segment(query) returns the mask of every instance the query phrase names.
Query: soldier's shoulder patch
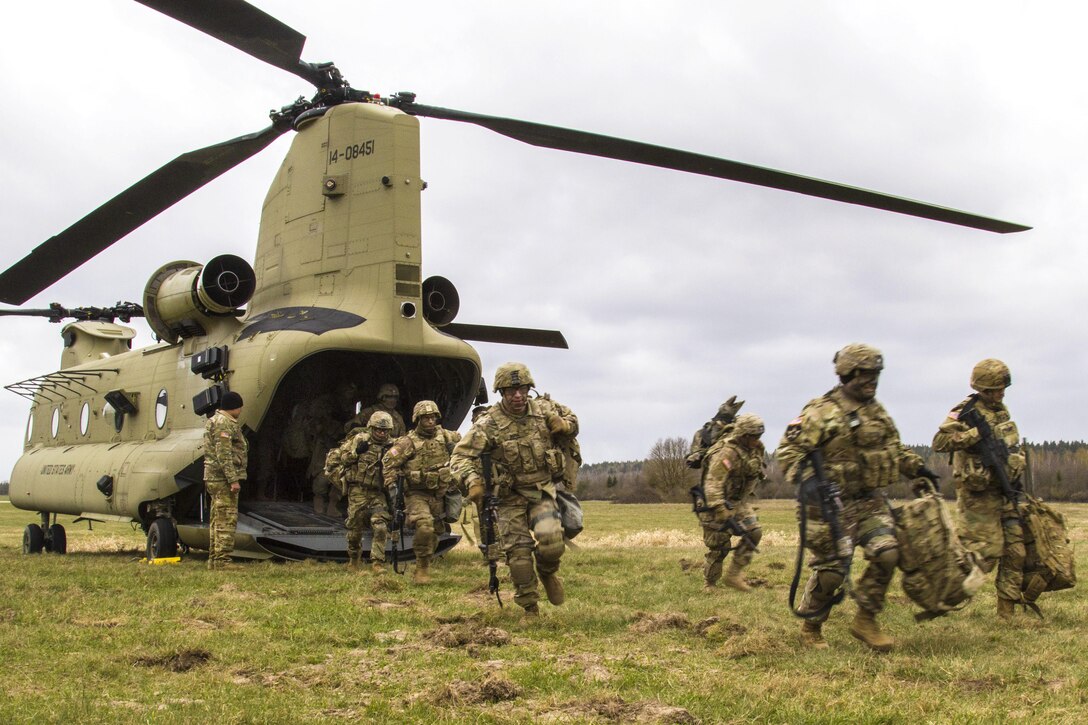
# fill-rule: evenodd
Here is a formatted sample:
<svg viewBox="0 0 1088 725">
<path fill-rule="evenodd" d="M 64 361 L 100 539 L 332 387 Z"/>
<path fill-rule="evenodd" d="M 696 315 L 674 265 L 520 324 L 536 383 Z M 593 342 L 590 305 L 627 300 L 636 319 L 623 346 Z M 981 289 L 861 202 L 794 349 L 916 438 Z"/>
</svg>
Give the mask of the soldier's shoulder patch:
<svg viewBox="0 0 1088 725">
<path fill-rule="evenodd" d="M 728 454 L 726 454 L 721 457 L 721 462 L 727 469 L 731 469 L 733 465 Z"/>
<path fill-rule="evenodd" d="M 226 438 L 230 438 L 231 436 L 229 432 L 225 431 L 221 431 L 220 433 L 220 437 Z"/>
<path fill-rule="evenodd" d="M 958 420 L 959 415 L 962 410 L 958 407 L 949 412 L 948 417 L 953 420 Z"/>
<path fill-rule="evenodd" d="M 788 423 L 785 433 L 785 438 L 790 441 L 794 440 L 800 435 L 802 428 L 802 417 L 799 416 Z"/>
<path fill-rule="evenodd" d="M 388 455 L 394 457 L 398 456 L 400 452 L 396 444 L 388 449 Z"/>
</svg>

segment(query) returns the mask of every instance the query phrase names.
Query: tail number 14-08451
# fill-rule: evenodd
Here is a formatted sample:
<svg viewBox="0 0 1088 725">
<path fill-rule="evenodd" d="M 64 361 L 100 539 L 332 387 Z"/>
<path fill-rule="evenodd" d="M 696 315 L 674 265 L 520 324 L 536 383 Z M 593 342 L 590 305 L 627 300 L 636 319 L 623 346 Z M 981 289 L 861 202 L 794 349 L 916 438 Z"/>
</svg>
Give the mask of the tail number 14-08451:
<svg viewBox="0 0 1088 725">
<path fill-rule="evenodd" d="M 336 163 L 342 159 L 350 161 L 359 157 L 368 156 L 374 153 L 375 140 L 371 139 L 362 143 L 346 146 L 342 149 L 336 149 L 330 152 L 329 159 L 330 164 Z"/>
</svg>

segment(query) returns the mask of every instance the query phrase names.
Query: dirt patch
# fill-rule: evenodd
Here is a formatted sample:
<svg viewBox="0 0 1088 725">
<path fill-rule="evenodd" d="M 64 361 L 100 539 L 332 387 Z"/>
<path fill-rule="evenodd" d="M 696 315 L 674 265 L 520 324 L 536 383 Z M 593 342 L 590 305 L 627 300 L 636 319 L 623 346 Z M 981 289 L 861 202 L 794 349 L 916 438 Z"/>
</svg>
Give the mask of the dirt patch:
<svg viewBox="0 0 1088 725">
<path fill-rule="evenodd" d="M 991 692 L 1005 687 L 1006 683 L 1002 678 L 995 676 L 981 678 L 967 678 L 955 680 L 953 684 L 965 692 L 980 693 Z"/>
<path fill-rule="evenodd" d="M 112 629 L 127 624 L 128 620 L 123 618 L 95 619 L 84 619 L 76 618 L 71 620 L 72 624 L 79 627 L 91 627 L 107 629 Z M 3 617 L 0 617 L 1 622 Z"/>
<path fill-rule="evenodd" d="M 635 612 L 634 620 L 628 627 L 631 631 L 639 633 L 648 633 L 671 629 L 689 629 L 692 625 L 684 614 L 675 612 L 657 613 Z"/>
<path fill-rule="evenodd" d="M 201 649 L 186 649 L 162 655 L 140 657 L 133 661 L 137 666 L 154 667 L 160 667 L 175 672 L 185 672 L 196 667 L 203 665 L 212 659 L 212 655 L 209 651 Z"/>
<path fill-rule="evenodd" d="M 541 722 L 559 722 L 571 720 L 588 720 L 601 719 L 614 722 L 652 723 L 666 725 L 694 725 L 700 721 L 684 708 L 671 706 L 653 701 L 644 701 L 629 703 L 618 697 L 606 698 L 572 702 L 538 715 L 537 720 Z"/>
<path fill-rule="evenodd" d="M 408 602 L 392 602 L 373 597 L 368 597 L 359 601 L 359 605 L 384 611 L 388 610 L 408 608 L 413 605 Z"/>
<path fill-rule="evenodd" d="M 498 628 L 482 626 L 465 622 L 449 624 L 444 624 L 424 636 L 424 640 L 430 641 L 439 646 L 450 648 L 458 648 L 472 645 L 479 646 L 504 646 L 510 642 L 510 634 L 504 630 Z"/>
<path fill-rule="evenodd" d="M 431 699 L 436 704 L 468 704 L 493 703 L 513 700 L 521 696 L 522 688 L 511 680 L 500 674 L 489 673 L 482 681 L 456 681 L 443 686 Z"/>
</svg>

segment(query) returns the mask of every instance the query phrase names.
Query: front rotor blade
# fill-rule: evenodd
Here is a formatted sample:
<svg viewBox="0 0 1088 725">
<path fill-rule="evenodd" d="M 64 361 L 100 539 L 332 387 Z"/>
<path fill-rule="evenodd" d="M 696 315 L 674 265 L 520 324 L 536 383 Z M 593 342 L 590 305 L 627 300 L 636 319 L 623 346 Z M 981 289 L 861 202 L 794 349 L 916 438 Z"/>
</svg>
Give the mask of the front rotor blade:
<svg viewBox="0 0 1088 725">
<path fill-rule="evenodd" d="M 471 324 L 450 323 L 441 327 L 441 331 L 462 339 L 483 342 L 568 349 L 568 345 L 562 333 L 558 331 Z"/>
<path fill-rule="evenodd" d="M 22 304 L 152 218 L 233 167 L 262 150 L 286 130 L 270 126 L 264 130 L 181 155 L 113 198 L 64 231 L 41 244 L 25 257 L 0 275 L 0 301 L 11 304 Z"/>
<path fill-rule="evenodd" d="M 413 115 L 472 123 L 531 145 L 603 157 L 747 183 L 969 227 L 1000 233 L 1024 231 L 1031 227 L 981 216 L 966 212 L 819 179 L 690 152 L 592 133 L 525 121 L 477 114 L 445 108 L 406 103 L 399 106 L 405 112 Z"/>
<path fill-rule="evenodd" d="M 242 0 L 136 0 L 136 1 L 209 35 L 269 64 L 295 74 L 316 85 L 321 77 L 315 74 L 309 65 L 300 61 L 306 37 L 270 15 Z"/>
</svg>

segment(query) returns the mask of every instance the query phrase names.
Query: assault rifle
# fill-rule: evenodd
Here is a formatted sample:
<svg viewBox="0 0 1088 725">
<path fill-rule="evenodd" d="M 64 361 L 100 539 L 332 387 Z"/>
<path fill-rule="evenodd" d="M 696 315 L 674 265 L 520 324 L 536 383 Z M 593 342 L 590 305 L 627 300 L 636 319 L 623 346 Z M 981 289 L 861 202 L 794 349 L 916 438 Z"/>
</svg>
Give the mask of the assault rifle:
<svg viewBox="0 0 1088 725">
<path fill-rule="evenodd" d="M 799 484 L 798 495 L 800 506 L 800 516 L 801 534 L 794 578 L 790 588 L 789 601 L 791 609 L 796 616 L 812 619 L 821 615 L 843 600 L 850 585 L 850 572 L 854 545 L 850 535 L 843 530 L 842 514 L 844 510 L 841 492 L 838 486 L 826 476 L 822 452 L 819 448 L 811 450 L 798 467 L 798 478 L 801 473 L 804 461 L 808 461 L 812 467 L 813 477 Z M 806 509 L 814 493 L 821 512 L 821 518 L 829 527 L 835 547 L 835 552 L 843 574 L 843 585 L 826 605 L 816 612 L 798 612 L 794 603 L 800 576 L 807 524 Z"/>
<path fill-rule="evenodd" d="M 503 604 L 499 591 L 499 581 L 497 573 L 497 557 L 494 551 L 497 537 L 496 532 L 498 513 L 498 499 L 494 491 L 491 456 L 489 452 L 481 453 L 482 474 L 485 485 L 485 493 L 481 508 L 481 539 L 479 547 L 488 564 L 489 577 L 488 588 L 489 593 L 494 594 L 501 609 Z"/>
<path fill-rule="evenodd" d="M 1003 496 L 1013 507 L 1026 531 L 1026 526 L 1020 511 L 1023 493 L 1018 480 L 1014 482 L 1009 479 L 1006 468 L 1010 451 L 1004 441 L 995 436 L 991 427 L 985 418 L 975 407 L 979 397 L 975 395 L 959 414 L 958 419 L 965 424 L 978 430 L 980 435 L 979 441 L 970 451 L 979 455 L 983 464 L 1000 483 Z"/>
<path fill-rule="evenodd" d="M 404 528 L 406 521 L 404 486 L 404 478 L 402 474 L 396 477 L 392 493 L 387 490 L 386 495 L 392 510 L 392 527 L 398 534 L 392 538 L 392 563 L 394 572 L 403 574 L 405 569 L 398 569 L 400 553 L 404 548 Z"/>
<path fill-rule="evenodd" d="M 731 516 L 721 525 L 733 536 L 739 537 L 754 552 L 758 553 L 758 548 L 751 535 L 750 531 L 737 521 L 735 516 Z M 689 493 L 692 499 L 693 512 L 697 514 L 709 510 L 706 499 L 704 486 L 700 483 L 690 488 Z M 726 501 L 725 506 L 730 512 L 735 508 L 732 504 Z"/>
</svg>

